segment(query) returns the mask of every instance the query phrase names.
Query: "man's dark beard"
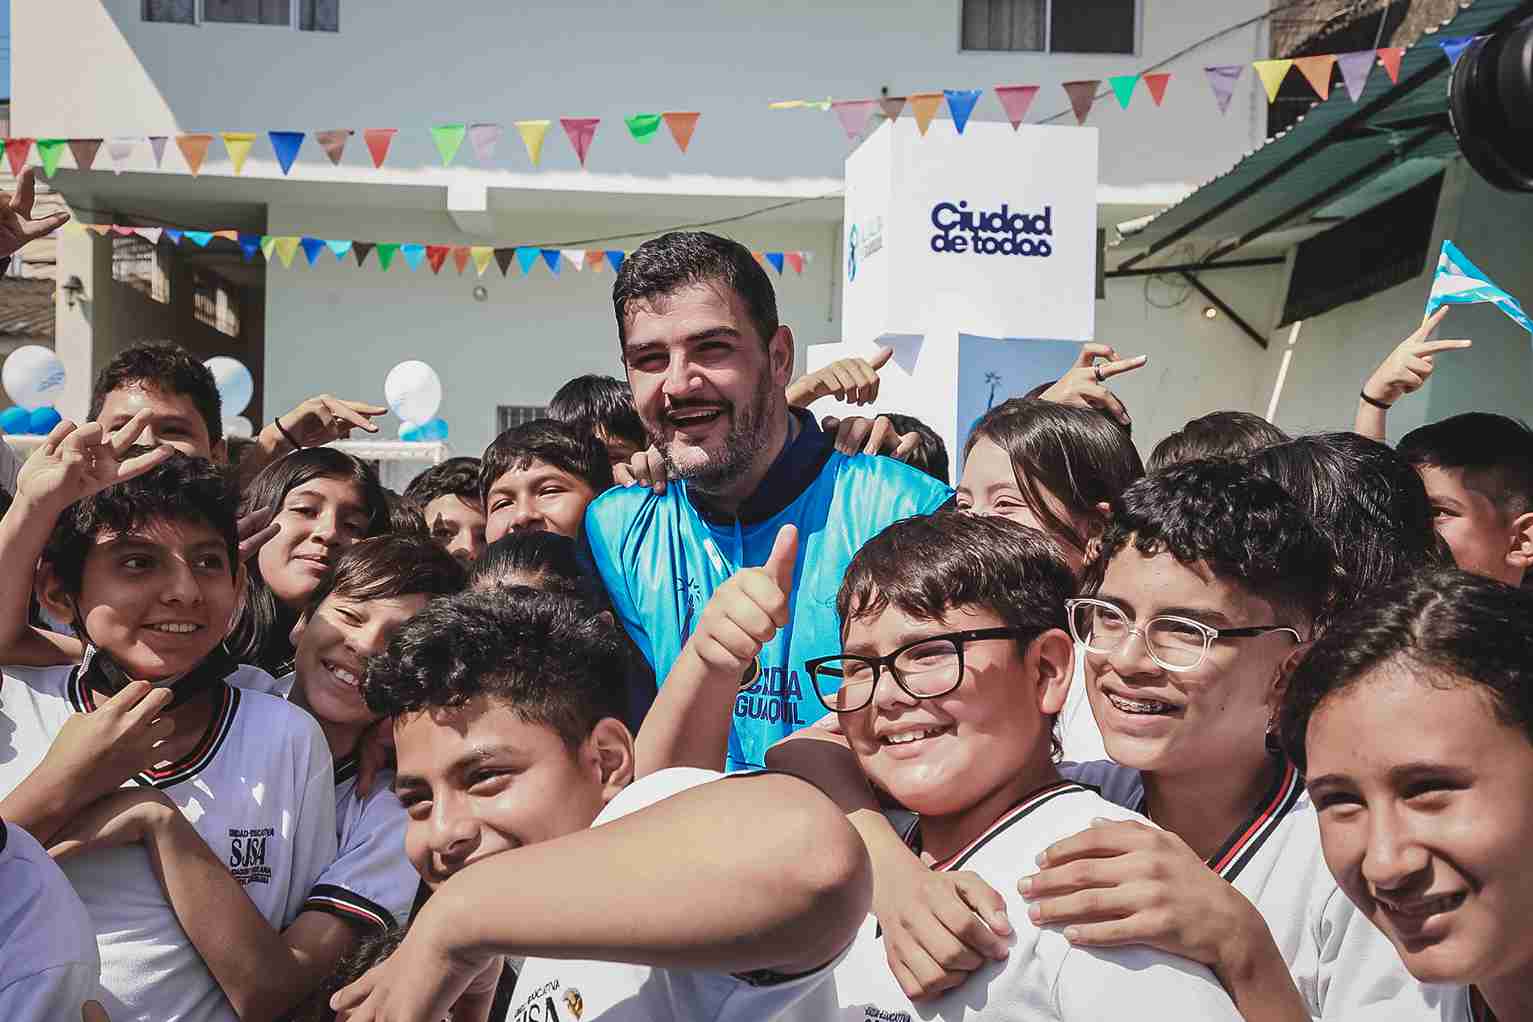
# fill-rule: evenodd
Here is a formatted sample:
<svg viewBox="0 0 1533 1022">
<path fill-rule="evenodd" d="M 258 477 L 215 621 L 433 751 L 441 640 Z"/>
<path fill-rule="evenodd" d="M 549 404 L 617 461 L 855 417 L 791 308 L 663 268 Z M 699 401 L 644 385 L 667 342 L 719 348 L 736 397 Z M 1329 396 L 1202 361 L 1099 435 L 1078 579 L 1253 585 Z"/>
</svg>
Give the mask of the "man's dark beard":
<svg viewBox="0 0 1533 1022">
<path fill-rule="evenodd" d="M 670 444 L 651 432 L 650 438 L 660 453 L 670 479 L 686 479 L 690 489 L 704 495 L 716 494 L 727 489 L 745 473 L 767 444 L 766 422 L 770 408 L 772 389 L 770 378 L 765 378 L 743 415 L 739 414 L 739 406 L 725 402 L 722 410 L 730 416 L 731 426 L 716 457 L 711 454 L 707 463 L 684 472 L 671 458 Z M 701 402 L 688 402 L 672 405 L 671 410 L 685 409 Z"/>
</svg>

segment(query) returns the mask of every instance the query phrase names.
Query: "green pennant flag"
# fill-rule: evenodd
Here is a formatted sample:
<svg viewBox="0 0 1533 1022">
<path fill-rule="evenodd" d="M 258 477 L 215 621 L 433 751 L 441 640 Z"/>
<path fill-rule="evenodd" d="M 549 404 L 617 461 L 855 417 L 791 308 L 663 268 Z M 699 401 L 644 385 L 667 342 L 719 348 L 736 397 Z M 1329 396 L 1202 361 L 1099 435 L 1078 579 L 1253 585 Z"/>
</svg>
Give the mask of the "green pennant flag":
<svg viewBox="0 0 1533 1022">
<path fill-rule="evenodd" d="M 376 248 L 377 258 L 382 270 L 387 271 L 390 267 L 392 261 L 401 246 L 397 243 L 379 243 Z"/>
<path fill-rule="evenodd" d="M 655 138 L 662 121 L 661 114 L 641 114 L 626 117 L 625 120 L 630 133 L 636 142 L 643 144 L 649 144 Z"/>
<path fill-rule="evenodd" d="M 464 141 L 468 129 L 465 122 L 439 124 L 432 126 L 432 132 L 436 146 L 442 159 L 443 166 L 449 166 Z"/>
<path fill-rule="evenodd" d="M 1108 81 L 1121 107 L 1127 109 L 1140 76 L 1136 74 L 1111 76 Z"/>
<path fill-rule="evenodd" d="M 51 178 L 58 166 L 63 151 L 68 142 L 66 138 L 40 138 L 35 142 L 40 157 L 45 175 Z"/>
</svg>

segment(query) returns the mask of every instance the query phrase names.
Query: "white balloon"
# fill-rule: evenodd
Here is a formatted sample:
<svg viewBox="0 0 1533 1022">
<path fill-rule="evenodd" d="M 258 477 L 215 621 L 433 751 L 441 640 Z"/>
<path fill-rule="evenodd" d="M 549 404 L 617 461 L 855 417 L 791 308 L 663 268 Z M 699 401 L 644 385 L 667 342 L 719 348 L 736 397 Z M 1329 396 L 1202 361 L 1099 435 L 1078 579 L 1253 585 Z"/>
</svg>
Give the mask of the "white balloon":
<svg viewBox="0 0 1533 1022">
<path fill-rule="evenodd" d="M 253 423 L 246 417 L 242 415 L 238 415 L 223 420 L 222 424 L 224 436 L 247 439 L 253 437 Z"/>
<path fill-rule="evenodd" d="M 203 363 L 212 372 L 220 399 L 222 416 L 226 419 L 232 419 L 242 413 L 253 399 L 254 385 L 253 377 L 248 368 L 235 358 L 224 356 L 214 356 Z"/>
<path fill-rule="evenodd" d="M 443 394 L 441 382 L 435 371 L 423 361 L 411 360 L 396 365 L 387 375 L 384 386 L 386 404 L 399 418 L 409 423 L 421 425 L 435 417 L 440 406 Z"/>
<path fill-rule="evenodd" d="M 54 351 L 40 345 L 26 345 L 18 348 L 7 357 L 0 372 L 0 382 L 13 403 L 29 411 L 57 404 L 65 385 L 65 367 Z"/>
</svg>

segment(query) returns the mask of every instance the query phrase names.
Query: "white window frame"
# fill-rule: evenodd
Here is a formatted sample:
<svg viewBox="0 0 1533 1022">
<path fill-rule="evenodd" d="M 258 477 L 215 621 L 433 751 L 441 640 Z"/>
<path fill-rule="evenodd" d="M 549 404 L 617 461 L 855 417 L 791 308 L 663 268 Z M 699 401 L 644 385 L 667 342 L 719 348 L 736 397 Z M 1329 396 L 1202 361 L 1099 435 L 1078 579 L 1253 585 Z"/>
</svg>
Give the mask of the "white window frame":
<svg viewBox="0 0 1533 1022">
<path fill-rule="evenodd" d="M 268 29 L 281 28 L 281 25 L 250 23 L 208 22 L 205 17 L 205 0 L 195 0 L 193 11 L 193 25 L 199 27 L 209 24 L 222 26 L 227 25 Z M 295 0 L 286 0 L 288 8 L 288 16 L 286 27 L 291 30 L 300 31 L 300 4 Z M 147 18 L 143 3 L 141 4 L 140 17 L 141 22 L 147 24 L 181 24 L 174 22 L 151 22 Z M 339 30 L 333 33 L 326 30 L 310 30 L 318 34 L 339 34 Z"/>
<path fill-rule="evenodd" d="M 958 52 L 968 54 L 1025 53 L 1049 56 L 1070 56 L 1096 58 L 1139 56 L 1143 38 L 1144 0 L 1131 0 L 1134 6 L 1133 49 L 1127 53 L 1095 53 L 1075 51 L 1062 51 L 1058 53 L 1053 49 L 1052 26 L 1052 16 L 1055 0 L 1043 0 L 1044 6 L 1043 18 L 1044 38 L 1043 50 L 979 49 L 965 48 L 963 44 L 963 20 L 965 0 L 960 0 L 957 11 L 957 32 Z M 1067 3 L 1071 0 L 1062 0 Z"/>
</svg>

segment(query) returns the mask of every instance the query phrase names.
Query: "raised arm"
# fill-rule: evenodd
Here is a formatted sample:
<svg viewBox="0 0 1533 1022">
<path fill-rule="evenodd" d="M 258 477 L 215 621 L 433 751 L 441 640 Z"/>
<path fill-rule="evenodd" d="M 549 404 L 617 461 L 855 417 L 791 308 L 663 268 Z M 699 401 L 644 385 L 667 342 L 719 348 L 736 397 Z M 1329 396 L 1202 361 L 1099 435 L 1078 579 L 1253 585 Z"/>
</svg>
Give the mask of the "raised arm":
<svg viewBox="0 0 1533 1022">
<path fill-rule="evenodd" d="M 490 856 L 453 875 L 425 904 L 396 955 L 331 1000 L 349 1021 L 441 1018 L 470 980 L 498 955 L 596 960 L 725 973 L 767 970 L 786 975 L 804 974 L 826 964 L 850 943 L 867 910 L 871 878 L 864 847 L 836 807 L 820 793 L 796 778 L 764 773 L 704 783 L 598 827 Z"/>
<path fill-rule="evenodd" d="M 372 419 L 389 411 L 386 407 L 365 402 L 345 400 L 323 394 L 309 399 L 278 417 L 259 432 L 253 447 L 242 456 L 239 465 L 241 483 L 247 483 L 265 466 L 295 449 L 322 445 L 349 437 L 353 429 L 362 429 L 369 433 L 379 432 Z"/>
<path fill-rule="evenodd" d="M 1433 371 L 1435 354 L 1443 351 L 1463 349 L 1473 345 L 1469 339 L 1433 340 L 1432 336 L 1449 311 L 1449 306 L 1444 306 L 1423 322 L 1417 330 L 1401 341 L 1368 378 L 1360 391 L 1353 431 L 1358 434 L 1385 443 L 1387 414 L 1393 403 L 1423 387 Z"/>
</svg>

